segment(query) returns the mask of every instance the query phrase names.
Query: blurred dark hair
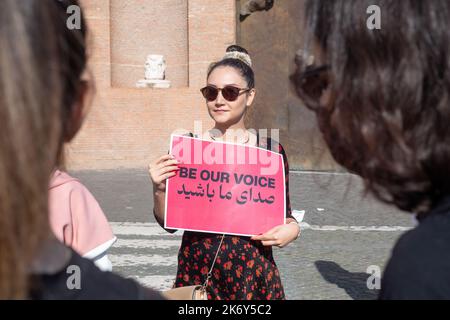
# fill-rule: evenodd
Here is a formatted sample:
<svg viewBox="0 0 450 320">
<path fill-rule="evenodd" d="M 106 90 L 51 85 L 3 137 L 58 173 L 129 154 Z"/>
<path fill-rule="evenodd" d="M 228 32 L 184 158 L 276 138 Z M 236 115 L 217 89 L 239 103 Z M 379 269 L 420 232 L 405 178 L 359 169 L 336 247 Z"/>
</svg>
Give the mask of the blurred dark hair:
<svg viewBox="0 0 450 320">
<path fill-rule="evenodd" d="M 247 88 L 251 89 L 255 87 L 255 78 L 253 70 L 251 66 L 244 62 L 238 59 L 230 58 L 226 58 L 212 64 L 209 68 L 207 74 L 208 78 L 212 71 L 218 67 L 232 67 L 239 71 L 240 73 L 245 79 L 247 83 Z M 244 53 L 248 55 L 248 51 L 240 46 L 236 45 L 230 45 L 226 50 L 226 52 L 240 52 Z"/>
<path fill-rule="evenodd" d="M 365 180 L 367 189 L 375 194 L 382 201 L 393 204 L 401 209 L 418 213 L 422 216 L 444 196 L 450 193 L 450 2 L 446 0 L 308 0 L 306 4 L 307 37 L 306 50 L 316 41 L 324 52 L 325 59 L 323 63 L 329 66 L 329 88 L 333 102 L 329 107 L 305 103 L 317 113 L 319 126 L 336 161 L 350 171 L 360 175 Z M 370 16 L 365 12 L 370 5 L 378 5 L 381 9 L 381 30 L 369 30 L 365 22 Z"/>
<path fill-rule="evenodd" d="M 66 11 L 70 5 L 79 5 L 77 0 L 2 0 L 0 14 L 0 117 L 2 123 L 0 127 L 0 299 L 19 299 L 26 298 L 30 289 L 30 264 L 51 235 L 48 217 L 48 187 L 50 176 L 59 159 L 71 109 L 79 95 L 82 83 L 81 76 L 86 67 L 86 26 L 81 15 L 81 29 L 68 30 L 66 22 L 69 16 Z"/>
</svg>

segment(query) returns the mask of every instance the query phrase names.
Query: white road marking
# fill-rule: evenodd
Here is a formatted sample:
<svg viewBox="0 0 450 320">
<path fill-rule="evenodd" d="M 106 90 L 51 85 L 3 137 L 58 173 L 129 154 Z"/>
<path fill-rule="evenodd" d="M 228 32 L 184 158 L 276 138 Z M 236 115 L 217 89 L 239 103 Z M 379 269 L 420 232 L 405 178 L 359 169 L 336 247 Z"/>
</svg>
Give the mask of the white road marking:
<svg viewBox="0 0 450 320">
<path fill-rule="evenodd" d="M 172 266 L 177 265 L 177 255 L 168 256 L 156 255 L 146 255 L 118 254 L 120 255 L 114 254 L 107 254 L 112 263 L 113 267 L 123 267 L 143 265 L 158 266 Z"/>
<path fill-rule="evenodd" d="M 147 248 L 152 249 L 166 249 L 175 247 L 179 247 L 181 244 L 181 240 L 164 240 L 142 239 L 125 239 L 119 238 L 113 246 L 113 248 L 119 248 L 126 247 L 130 248 L 143 249 Z"/>
<path fill-rule="evenodd" d="M 170 234 L 163 229 L 156 223 L 135 223 L 127 222 L 123 223 L 113 222 L 111 224 L 114 233 L 119 239 L 121 235 L 158 236 L 163 236 L 174 239 L 182 235 L 182 231 L 178 231 L 174 234 Z M 322 226 L 316 225 L 311 225 L 305 222 L 301 222 L 300 225 L 302 230 L 325 231 L 343 231 L 366 232 L 366 231 L 389 232 L 407 231 L 413 228 L 412 227 L 400 226 L 340 226 L 326 225 Z"/>
<path fill-rule="evenodd" d="M 108 253 L 108 256 L 113 266 L 113 271 L 120 272 L 126 276 L 130 276 L 145 286 L 158 290 L 166 290 L 172 288 L 175 277 L 175 273 L 168 270 L 167 275 L 155 275 L 141 276 L 129 275 L 130 268 L 146 266 L 172 267 L 168 269 L 176 270 L 177 262 L 177 252 L 181 242 L 182 231 L 179 231 L 174 234 L 168 233 L 156 223 L 110 222 L 114 234 L 119 238 L 112 248 L 122 249 L 126 248 L 135 249 L 166 250 L 168 255 L 154 254 L 146 254 L 145 252 L 134 254 L 116 254 Z M 360 232 L 395 232 L 406 231 L 412 229 L 411 227 L 399 226 L 361 226 L 311 225 L 305 222 L 300 222 L 301 230 L 326 231 L 330 232 L 337 231 Z M 305 212 L 295 210 L 296 218 L 301 221 Z"/>
<path fill-rule="evenodd" d="M 363 232 L 367 231 L 388 232 L 392 232 L 407 231 L 412 229 L 411 227 L 397 226 L 325 226 L 310 225 L 305 222 L 300 222 L 300 226 L 302 230 L 325 231 L 344 231 Z"/>
<path fill-rule="evenodd" d="M 113 230 L 113 232 L 116 236 L 123 235 L 131 235 L 154 236 L 161 236 L 176 237 L 182 235 L 181 231 L 177 231 L 174 235 L 164 230 L 159 224 L 155 223 L 146 223 L 124 222 L 111 222 L 110 224 Z"/>
<path fill-rule="evenodd" d="M 154 276 L 136 277 L 132 277 L 136 280 L 143 285 L 157 290 L 167 290 L 172 288 L 175 279 L 175 275 L 170 276 L 162 275 L 152 275 Z"/>
</svg>

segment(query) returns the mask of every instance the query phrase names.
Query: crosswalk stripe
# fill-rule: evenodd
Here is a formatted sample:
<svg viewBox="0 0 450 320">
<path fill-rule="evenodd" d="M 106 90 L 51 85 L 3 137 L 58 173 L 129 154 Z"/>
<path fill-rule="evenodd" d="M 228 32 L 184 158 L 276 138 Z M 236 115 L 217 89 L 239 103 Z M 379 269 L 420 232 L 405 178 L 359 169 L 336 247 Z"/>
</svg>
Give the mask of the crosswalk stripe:
<svg viewBox="0 0 450 320">
<path fill-rule="evenodd" d="M 134 223 L 128 222 L 124 223 L 112 222 L 111 224 L 113 231 L 116 236 L 125 235 L 156 236 L 161 236 L 177 238 L 177 237 L 181 236 L 183 231 L 179 230 L 174 234 L 170 234 L 163 229 L 156 223 Z M 410 227 L 402 226 L 335 226 L 331 225 L 327 226 L 311 225 L 305 222 L 301 222 L 300 226 L 302 230 L 323 231 L 349 231 L 362 232 L 367 231 L 390 232 L 407 231 L 413 228 Z"/>
<path fill-rule="evenodd" d="M 143 255 L 121 254 L 107 254 L 114 268 L 115 267 L 123 267 L 144 265 L 159 266 L 173 266 L 177 264 L 177 255 L 164 256 L 160 255 Z"/>
<path fill-rule="evenodd" d="M 170 276 L 168 275 L 151 275 L 153 276 L 137 277 L 132 277 L 136 280 L 143 285 L 157 290 L 167 290 L 172 288 L 175 279 L 175 275 Z"/>
<path fill-rule="evenodd" d="M 142 239 L 128 239 L 118 238 L 118 240 L 114 243 L 113 248 L 121 248 L 146 249 L 160 249 L 177 248 L 181 245 L 181 240 L 164 240 Z"/>
<path fill-rule="evenodd" d="M 113 270 L 127 277 L 133 278 L 143 285 L 158 290 L 167 290 L 172 288 L 175 277 L 177 262 L 178 249 L 181 244 L 181 238 L 183 231 L 178 231 L 174 234 L 168 233 L 158 223 L 115 222 L 110 223 L 114 233 L 118 239 L 109 252 L 108 256 L 113 266 Z M 302 221 L 300 224 L 302 231 L 313 232 L 337 232 L 341 231 L 354 232 L 397 232 L 410 230 L 410 227 L 400 226 L 365 226 L 311 225 Z M 142 271 L 137 273 L 136 270 L 153 270 L 153 266 L 163 274 L 153 275 L 142 275 Z M 296 217 L 301 221 L 303 217 Z"/>
<path fill-rule="evenodd" d="M 110 224 L 113 230 L 113 232 L 116 236 L 123 235 L 131 235 L 154 236 L 161 236 L 176 237 L 181 235 L 180 230 L 175 234 L 169 233 L 162 228 L 159 224 L 155 223 L 144 223 L 122 222 L 111 222 Z"/>
<path fill-rule="evenodd" d="M 302 230 L 325 231 L 345 231 L 362 232 L 369 231 L 388 232 L 392 232 L 407 231 L 412 229 L 411 227 L 397 226 L 325 226 L 309 225 L 308 223 L 302 222 L 300 226 Z"/>
</svg>

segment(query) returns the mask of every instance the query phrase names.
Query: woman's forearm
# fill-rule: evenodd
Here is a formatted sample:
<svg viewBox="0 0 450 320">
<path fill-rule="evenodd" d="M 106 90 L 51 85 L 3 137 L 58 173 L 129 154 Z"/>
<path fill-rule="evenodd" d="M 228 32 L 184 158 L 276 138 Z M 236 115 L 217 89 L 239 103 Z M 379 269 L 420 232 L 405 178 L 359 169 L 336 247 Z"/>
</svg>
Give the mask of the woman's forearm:
<svg viewBox="0 0 450 320">
<path fill-rule="evenodd" d="M 158 191 L 158 190 L 153 192 L 154 202 L 154 213 L 155 217 L 159 223 L 163 226 L 164 226 L 165 211 L 165 191 Z"/>
</svg>

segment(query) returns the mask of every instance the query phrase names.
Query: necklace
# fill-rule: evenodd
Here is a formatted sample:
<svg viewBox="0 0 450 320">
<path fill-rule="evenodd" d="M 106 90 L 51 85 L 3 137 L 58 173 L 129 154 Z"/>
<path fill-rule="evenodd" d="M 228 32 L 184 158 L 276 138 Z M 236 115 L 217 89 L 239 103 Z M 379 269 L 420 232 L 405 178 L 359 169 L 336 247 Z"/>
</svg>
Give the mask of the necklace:
<svg viewBox="0 0 450 320">
<path fill-rule="evenodd" d="M 247 129 L 246 131 L 246 138 L 244 142 L 241 144 L 246 144 L 248 143 L 250 139 L 250 135 Z M 212 140 L 217 141 L 223 141 L 223 139 L 221 138 L 218 140 L 217 138 L 219 137 L 214 137 L 211 133 L 211 131 L 209 131 L 209 134 Z"/>
</svg>

